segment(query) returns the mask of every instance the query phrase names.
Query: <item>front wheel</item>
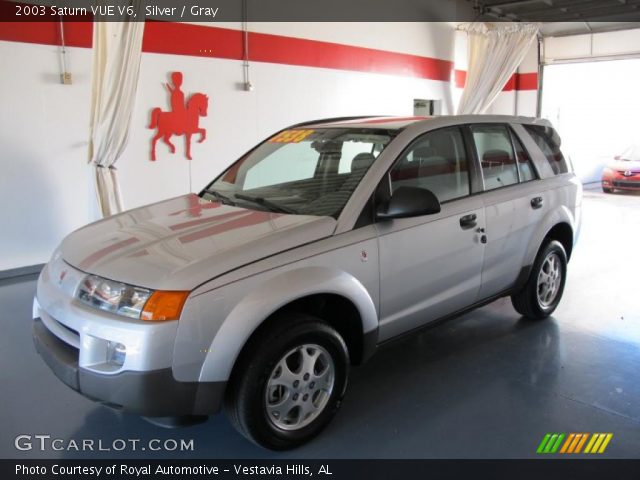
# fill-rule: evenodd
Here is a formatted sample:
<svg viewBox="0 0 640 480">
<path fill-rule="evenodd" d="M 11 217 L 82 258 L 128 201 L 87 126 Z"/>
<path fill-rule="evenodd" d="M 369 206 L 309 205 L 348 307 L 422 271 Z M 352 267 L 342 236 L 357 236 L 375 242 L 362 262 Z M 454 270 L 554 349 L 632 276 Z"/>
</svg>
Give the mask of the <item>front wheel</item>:
<svg viewBox="0 0 640 480">
<path fill-rule="evenodd" d="M 566 281 L 567 265 L 566 251 L 560 242 L 553 240 L 544 245 L 537 256 L 528 280 L 524 287 L 517 293 L 511 296 L 512 303 L 517 312 L 528 318 L 541 319 L 549 317 L 557 307 L 561 299 Z"/>
<path fill-rule="evenodd" d="M 602 189 L 604 193 L 609 193 L 607 194 L 613 193 L 613 189 L 611 188 L 602 186 Z"/>
<path fill-rule="evenodd" d="M 225 404 L 226 411 L 237 430 L 250 440 L 264 447 L 275 450 L 282 450 L 294 448 L 308 441 L 321 432 L 337 413 L 346 389 L 349 363 L 348 351 L 344 341 L 336 330 L 314 317 L 304 314 L 285 314 L 275 319 L 270 328 L 260 332 L 251 339 L 234 372 Z"/>
</svg>

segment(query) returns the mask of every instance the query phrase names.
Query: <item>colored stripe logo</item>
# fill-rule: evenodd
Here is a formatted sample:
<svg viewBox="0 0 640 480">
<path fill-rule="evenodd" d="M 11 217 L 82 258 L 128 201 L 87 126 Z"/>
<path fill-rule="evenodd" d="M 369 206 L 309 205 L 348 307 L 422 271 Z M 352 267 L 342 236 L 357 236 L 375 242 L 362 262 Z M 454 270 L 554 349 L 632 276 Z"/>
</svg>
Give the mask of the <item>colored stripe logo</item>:
<svg viewBox="0 0 640 480">
<path fill-rule="evenodd" d="M 600 454 L 604 453 L 613 436 L 613 433 L 571 433 L 567 434 L 563 433 L 546 433 L 538 447 L 536 453 L 541 454 L 578 454 L 582 453 L 587 454 Z"/>
</svg>

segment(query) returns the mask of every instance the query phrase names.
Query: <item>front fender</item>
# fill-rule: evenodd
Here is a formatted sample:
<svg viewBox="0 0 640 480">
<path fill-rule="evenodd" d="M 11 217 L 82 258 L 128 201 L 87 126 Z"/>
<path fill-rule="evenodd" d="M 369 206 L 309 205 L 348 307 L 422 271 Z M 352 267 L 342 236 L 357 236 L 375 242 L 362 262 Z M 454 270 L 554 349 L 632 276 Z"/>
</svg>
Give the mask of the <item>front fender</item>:
<svg viewBox="0 0 640 480">
<path fill-rule="evenodd" d="M 263 321 L 280 308 L 298 299 L 315 294 L 335 294 L 344 297 L 352 302 L 358 310 L 362 321 L 363 335 L 378 329 L 378 317 L 375 304 L 368 292 L 361 282 L 349 273 L 333 268 L 317 266 L 308 266 L 285 272 L 269 278 L 254 286 L 231 310 L 218 330 L 208 351 L 200 372 L 199 381 L 227 381 L 236 360 L 247 340 Z M 222 288 L 238 288 L 241 281 Z"/>
</svg>

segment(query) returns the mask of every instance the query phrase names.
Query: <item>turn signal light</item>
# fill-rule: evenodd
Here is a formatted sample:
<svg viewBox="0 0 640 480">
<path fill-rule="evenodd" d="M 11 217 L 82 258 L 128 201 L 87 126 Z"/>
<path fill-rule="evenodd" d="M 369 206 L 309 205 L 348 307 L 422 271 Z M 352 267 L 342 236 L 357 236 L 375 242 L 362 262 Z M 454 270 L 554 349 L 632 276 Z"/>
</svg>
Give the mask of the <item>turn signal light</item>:
<svg viewBox="0 0 640 480">
<path fill-rule="evenodd" d="M 143 321 L 155 321 L 178 320 L 185 302 L 189 294 L 189 291 L 154 291 L 151 295 L 145 305 L 140 317 Z"/>
</svg>

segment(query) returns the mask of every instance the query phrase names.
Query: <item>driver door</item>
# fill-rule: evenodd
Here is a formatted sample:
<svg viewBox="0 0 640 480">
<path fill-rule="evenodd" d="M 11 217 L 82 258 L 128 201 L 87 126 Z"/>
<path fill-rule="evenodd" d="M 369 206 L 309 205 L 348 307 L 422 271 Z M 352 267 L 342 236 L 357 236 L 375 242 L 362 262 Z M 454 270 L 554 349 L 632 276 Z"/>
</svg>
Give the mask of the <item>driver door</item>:
<svg viewBox="0 0 640 480">
<path fill-rule="evenodd" d="M 378 196 L 392 195 L 393 191 L 401 186 L 414 186 L 431 190 L 441 203 L 441 213 L 410 218 L 377 221 L 376 225 L 379 241 L 380 281 L 380 315 L 379 340 L 384 341 L 474 304 L 480 288 L 484 249 L 481 230 L 485 225 L 485 213 L 482 200 L 477 196 L 471 196 L 471 167 L 472 157 L 468 155 L 460 128 L 454 127 L 430 132 L 421 137 L 401 156 L 381 183 Z"/>
</svg>

